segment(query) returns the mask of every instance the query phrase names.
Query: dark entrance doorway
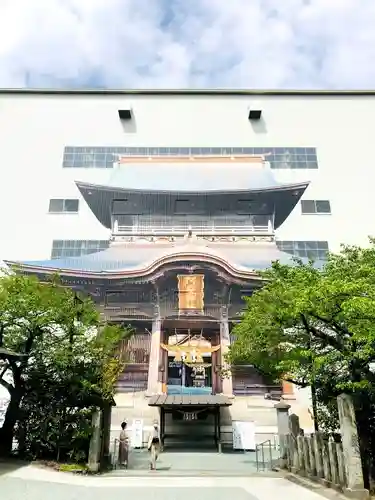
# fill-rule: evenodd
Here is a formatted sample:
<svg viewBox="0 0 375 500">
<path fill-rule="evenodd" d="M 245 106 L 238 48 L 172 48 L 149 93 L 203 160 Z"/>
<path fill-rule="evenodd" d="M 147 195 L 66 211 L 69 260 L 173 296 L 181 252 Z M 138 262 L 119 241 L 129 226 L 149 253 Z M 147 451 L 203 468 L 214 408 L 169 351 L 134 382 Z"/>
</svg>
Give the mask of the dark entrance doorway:
<svg viewBox="0 0 375 500">
<path fill-rule="evenodd" d="M 203 363 L 199 365 L 189 365 L 181 361 L 175 361 L 173 356 L 168 356 L 168 376 L 167 380 L 168 390 L 168 394 L 212 394 L 213 387 L 212 382 L 212 368 L 211 357 L 203 358 Z"/>
<path fill-rule="evenodd" d="M 160 427 L 162 443 L 165 450 L 171 449 L 192 450 L 210 450 L 215 449 L 221 452 L 221 408 L 229 406 L 232 404 L 229 398 L 219 395 L 210 395 L 206 396 L 202 395 L 195 396 L 181 395 L 161 395 L 150 398 L 149 406 L 160 407 Z"/>
</svg>

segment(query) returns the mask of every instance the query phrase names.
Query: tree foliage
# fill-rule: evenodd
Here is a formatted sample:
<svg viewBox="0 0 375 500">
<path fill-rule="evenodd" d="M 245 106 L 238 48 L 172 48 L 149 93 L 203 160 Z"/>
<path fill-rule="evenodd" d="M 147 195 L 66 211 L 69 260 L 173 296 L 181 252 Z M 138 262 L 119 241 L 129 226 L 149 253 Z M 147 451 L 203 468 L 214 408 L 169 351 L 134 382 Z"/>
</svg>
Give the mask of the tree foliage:
<svg viewBox="0 0 375 500">
<path fill-rule="evenodd" d="M 314 385 L 319 404 L 329 410 L 337 395 L 343 392 L 353 394 L 359 427 L 362 451 L 367 447 L 372 448 L 362 456 L 375 455 L 375 445 L 367 438 L 373 419 L 375 377 L 370 364 L 375 362 L 375 242 L 371 240 L 368 248 L 344 246 L 339 254 L 330 255 L 325 266 L 320 270 L 310 261 L 307 265 L 298 260 L 292 265 L 282 265 L 276 261 L 268 271 L 263 273 L 264 286 L 247 299 L 246 309 L 241 321 L 234 329 L 235 341 L 230 350 L 231 361 L 251 364 L 277 381 L 284 377 L 301 386 Z M 334 413 L 320 410 L 323 419 Z M 325 426 L 334 427 L 335 423 L 327 421 Z"/>
<path fill-rule="evenodd" d="M 301 386 L 311 385 L 312 379 L 318 379 L 331 395 L 345 391 L 352 392 L 371 389 L 374 379 L 369 364 L 375 361 L 375 246 L 372 240 L 370 248 L 344 247 L 339 255 L 331 255 L 323 269 L 319 269 L 312 263 L 304 264 L 298 260 L 292 267 L 275 262 L 270 269 L 262 274 L 266 284 L 247 299 L 247 306 L 241 321 L 234 329 L 236 339 L 229 353 L 233 362 L 247 361 L 277 380 L 286 375 L 291 380 Z"/>
<path fill-rule="evenodd" d="M 41 283 L 37 278 L 9 273 L 0 278 L 0 347 L 23 355 L 20 361 L 5 353 L 0 369 L 0 383 L 9 391 L 10 399 L 0 437 L 4 452 L 9 452 L 17 421 L 19 433 L 25 436 L 38 435 L 34 443 L 39 442 L 38 448 L 58 446 L 56 439 L 52 439 L 53 435 L 62 435 L 62 424 L 65 435 L 70 433 L 60 420 L 69 421 L 74 413 L 79 420 L 82 416 L 77 409 L 102 406 L 111 400 L 115 382 L 122 367 L 122 362 L 114 353 L 121 338 L 131 332 L 112 326 L 100 324 L 99 316 L 91 299 L 78 297 L 70 288 L 63 287 L 57 278 L 49 283 Z M 83 426 L 75 425 L 70 427 L 79 435 Z M 11 373 L 11 381 L 5 376 Z M 75 439 L 71 431 L 70 440 Z"/>
</svg>

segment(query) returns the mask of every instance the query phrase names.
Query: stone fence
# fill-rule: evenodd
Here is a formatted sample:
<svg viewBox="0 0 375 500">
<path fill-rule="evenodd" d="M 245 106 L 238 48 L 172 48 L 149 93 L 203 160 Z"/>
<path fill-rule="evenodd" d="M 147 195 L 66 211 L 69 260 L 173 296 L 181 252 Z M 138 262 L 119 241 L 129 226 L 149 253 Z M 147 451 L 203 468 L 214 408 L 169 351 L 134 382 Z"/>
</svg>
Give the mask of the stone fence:
<svg viewBox="0 0 375 500">
<path fill-rule="evenodd" d="M 335 488 L 351 498 L 365 499 L 369 498 L 369 492 L 364 487 L 362 467 L 354 409 L 350 395 L 342 395 L 337 398 L 340 422 L 341 442 L 330 439 L 319 433 L 306 436 L 300 428 L 298 415 L 293 414 L 289 415 L 289 405 L 282 401 L 275 405 L 278 419 L 278 429 L 280 448 L 279 467 L 288 470 L 292 473 L 321 482 L 323 485 Z"/>
</svg>

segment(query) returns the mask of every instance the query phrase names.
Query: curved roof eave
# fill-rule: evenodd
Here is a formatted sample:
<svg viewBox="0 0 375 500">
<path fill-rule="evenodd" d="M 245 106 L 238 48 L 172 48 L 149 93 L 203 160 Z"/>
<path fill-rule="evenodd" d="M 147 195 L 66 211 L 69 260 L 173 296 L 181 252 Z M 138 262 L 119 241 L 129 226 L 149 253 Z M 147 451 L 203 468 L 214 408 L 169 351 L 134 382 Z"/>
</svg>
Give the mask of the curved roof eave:
<svg viewBox="0 0 375 500">
<path fill-rule="evenodd" d="M 153 191 L 137 189 L 128 189 L 124 187 L 115 187 L 84 182 L 76 181 L 76 185 L 83 197 L 98 220 L 104 227 L 111 228 L 110 211 L 110 207 L 113 200 L 118 196 L 132 193 L 140 195 L 176 195 L 181 192 L 168 190 L 164 191 L 158 190 Z M 272 194 L 275 196 L 285 193 L 290 193 L 289 199 L 285 200 L 276 207 L 275 228 L 277 228 L 284 222 L 296 205 L 310 183 L 306 181 L 304 182 L 289 184 L 276 184 L 272 186 L 261 188 L 237 190 L 211 190 L 203 192 L 207 197 L 220 194 L 224 196 L 239 194 Z M 183 195 L 191 195 L 202 194 L 202 191 L 195 191 L 191 192 L 185 191 Z M 292 198 L 292 193 L 297 191 L 298 196 Z M 103 195 L 106 199 L 104 204 L 102 199 Z"/>
<path fill-rule="evenodd" d="M 233 277 L 239 279 L 262 281 L 262 278 L 257 270 L 253 269 L 242 269 L 231 265 L 225 259 L 202 252 L 196 252 L 192 253 L 186 252 L 178 252 L 157 259 L 145 266 L 130 270 L 106 271 L 88 271 L 73 269 L 61 269 L 56 267 L 52 267 L 33 265 L 15 261 L 3 260 L 10 267 L 16 267 L 23 271 L 38 273 L 51 274 L 57 273 L 66 276 L 78 276 L 86 278 L 103 278 L 114 279 L 142 277 L 150 276 L 159 268 L 164 265 L 189 260 L 194 261 L 198 260 L 212 264 L 215 264 L 227 271 Z"/>
<path fill-rule="evenodd" d="M 272 186 L 262 188 L 227 190 L 220 189 L 204 191 L 184 191 L 183 195 L 203 194 L 207 195 L 214 194 L 223 194 L 225 195 L 239 193 L 239 194 L 281 191 L 305 188 L 309 185 L 309 181 L 304 181 L 304 182 L 285 184 L 276 184 Z M 79 190 L 83 189 L 94 190 L 101 190 L 116 193 L 120 192 L 125 193 L 154 194 L 181 194 L 180 190 L 149 190 L 120 187 L 97 184 L 79 181 L 74 181 Z"/>
</svg>

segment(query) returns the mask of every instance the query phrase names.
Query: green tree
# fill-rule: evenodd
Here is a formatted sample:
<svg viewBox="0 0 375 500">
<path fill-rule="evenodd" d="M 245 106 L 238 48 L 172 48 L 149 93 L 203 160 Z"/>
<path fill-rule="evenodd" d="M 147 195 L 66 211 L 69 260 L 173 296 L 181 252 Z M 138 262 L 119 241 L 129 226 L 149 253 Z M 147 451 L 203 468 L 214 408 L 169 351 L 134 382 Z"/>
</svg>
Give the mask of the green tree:
<svg viewBox="0 0 375 500">
<path fill-rule="evenodd" d="M 245 361 L 277 380 L 285 377 L 301 386 L 314 385 L 319 402 L 329 405 L 339 393 L 348 392 L 354 395 L 362 447 L 367 446 L 366 437 L 368 424 L 371 412 L 370 403 L 373 396 L 375 377 L 370 368 L 375 359 L 375 245 L 372 239 L 368 248 L 344 246 L 339 254 L 331 255 L 323 269 L 317 269 L 311 262 L 307 264 L 297 261 L 291 266 L 274 263 L 270 269 L 264 273 L 264 286 L 247 299 L 247 306 L 241 321 L 234 329 L 236 340 L 230 349 L 231 362 Z"/>
<path fill-rule="evenodd" d="M 15 426 L 19 420 L 21 403 L 25 397 L 39 399 L 46 402 L 49 398 L 56 403 L 73 406 L 100 406 L 112 397 L 114 382 L 121 368 L 121 360 L 113 354 L 121 337 L 130 333 L 116 327 L 100 324 L 99 316 L 91 299 L 79 299 L 71 289 L 62 286 L 56 278 L 51 283 L 42 283 L 36 278 L 10 273 L 0 278 L 0 348 L 4 350 L 2 365 L 0 369 L 0 383 L 9 391 L 10 399 L 3 426 L 0 430 L 0 441 L 3 453 L 10 453 Z M 10 351 L 20 352 L 23 356 L 18 362 L 12 355 L 6 355 Z"/>
</svg>

